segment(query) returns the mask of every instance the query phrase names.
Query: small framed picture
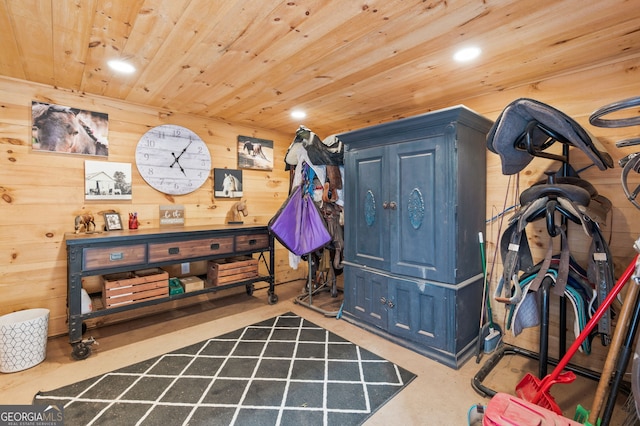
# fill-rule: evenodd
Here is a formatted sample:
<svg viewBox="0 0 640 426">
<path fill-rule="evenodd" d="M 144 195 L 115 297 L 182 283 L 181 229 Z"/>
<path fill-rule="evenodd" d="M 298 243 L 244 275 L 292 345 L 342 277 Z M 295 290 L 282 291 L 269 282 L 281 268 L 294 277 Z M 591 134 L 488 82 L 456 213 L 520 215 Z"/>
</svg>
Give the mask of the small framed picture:
<svg viewBox="0 0 640 426">
<path fill-rule="evenodd" d="M 214 168 L 214 197 L 235 198 L 241 198 L 243 195 L 243 175 L 242 170 L 234 169 L 222 169 Z"/>
<path fill-rule="evenodd" d="M 123 228 L 120 215 L 117 213 L 104 213 L 105 230 L 108 231 L 122 230 Z"/>
</svg>

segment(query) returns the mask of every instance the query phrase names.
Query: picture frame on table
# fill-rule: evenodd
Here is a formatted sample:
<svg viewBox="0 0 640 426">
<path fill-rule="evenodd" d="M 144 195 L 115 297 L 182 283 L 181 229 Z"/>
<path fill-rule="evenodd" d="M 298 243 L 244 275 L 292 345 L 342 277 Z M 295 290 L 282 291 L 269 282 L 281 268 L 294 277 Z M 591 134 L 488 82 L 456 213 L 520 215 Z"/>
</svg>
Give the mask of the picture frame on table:
<svg viewBox="0 0 640 426">
<path fill-rule="evenodd" d="M 105 231 L 111 231 L 122 230 L 123 228 L 121 218 L 119 213 L 104 213 Z"/>
</svg>

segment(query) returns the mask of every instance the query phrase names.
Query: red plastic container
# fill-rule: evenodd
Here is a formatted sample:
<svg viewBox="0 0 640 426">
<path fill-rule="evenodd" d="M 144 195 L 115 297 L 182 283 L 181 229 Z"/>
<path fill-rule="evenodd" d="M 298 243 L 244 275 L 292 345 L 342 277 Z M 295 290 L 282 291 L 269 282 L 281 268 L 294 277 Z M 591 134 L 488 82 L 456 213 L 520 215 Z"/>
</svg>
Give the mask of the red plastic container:
<svg viewBox="0 0 640 426">
<path fill-rule="evenodd" d="M 483 421 L 483 426 L 582 426 L 582 424 L 559 415 L 552 411 L 514 396 L 504 393 L 497 393 L 489 402 L 485 409 Z"/>
</svg>

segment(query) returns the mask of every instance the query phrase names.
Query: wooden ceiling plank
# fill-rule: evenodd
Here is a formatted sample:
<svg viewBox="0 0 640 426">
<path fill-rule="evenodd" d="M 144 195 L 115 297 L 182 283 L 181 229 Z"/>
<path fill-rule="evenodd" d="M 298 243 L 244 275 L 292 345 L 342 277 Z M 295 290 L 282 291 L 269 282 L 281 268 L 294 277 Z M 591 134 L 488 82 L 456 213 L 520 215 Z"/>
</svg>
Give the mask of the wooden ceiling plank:
<svg viewBox="0 0 640 426">
<path fill-rule="evenodd" d="M 380 93 L 351 89 L 355 85 L 373 79 L 382 83 L 387 79 L 392 79 L 394 86 L 400 81 L 411 82 L 410 70 L 417 69 L 419 79 L 425 79 L 420 76 L 438 71 L 445 76 L 451 76 L 456 70 L 451 61 L 452 45 L 459 44 L 457 31 L 451 31 L 451 28 L 460 28 L 464 22 L 470 22 L 488 30 L 493 28 L 486 21 L 490 15 L 510 16 L 514 10 L 502 6 L 488 15 L 483 9 L 475 9 L 477 16 L 469 15 L 472 10 L 466 7 L 464 16 L 458 16 L 450 10 L 443 16 L 434 16 L 432 21 L 418 26 L 403 22 L 400 25 L 405 28 L 405 32 L 400 32 L 399 28 L 389 29 L 384 32 L 397 36 L 393 38 L 389 37 L 378 44 L 385 46 L 386 52 L 381 49 L 372 49 L 368 46 L 355 45 L 336 53 L 331 61 L 332 70 L 336 77 L 331 80 L 308 82 L 308 76 L 303 71 L 293 76 L 288 83 L 294 85 L 293 92 L 286 91 L 290 97 L 299 99 L 296 89 L 301 87 L 300 83 L 304 81 L 305 92 L 312 91 L 318 96 L 330 93 L 334 94 L 344 89 L 362 96 L 378 97 Z M 239 103 L 238 108 L 244 110 L 251 109 L 250 105 Z M 502 21 L 496 22 L 494 17 L 493 26 L 502 26 Z M 535 1 L 530 5 L 544 8 Z M 444 65 L 452 68 L 439 70 Z M 357 67 L 352 66 L 357 59 Z M 379 88 L 380 84 L 375 84 L 374 88 Z M 288 86 L 281 87 L 284 92 Z M 532 12 L 536 9 L 527 8 Z M 503 48 L 510 48 L 508 44 Z M 510 57 L 514 53 L 509 51 Z M 319 72 L 326 71 L 322 68 Z"/>
<path fill-rule="evenodd" d="M 518 60 L 517 52 L 513 52 L 512 59 L 508 58 L 501 62 L 495 60 L 469 69 L 450 67 L 439 69 L 433 74 L 421 78 L 424 84 L 419 84 L 422 72 L 415 69 L 411 72 L 395 69 L 378 73 L 380 84 L 373 86 L 372 82 L 364 80 L 354 84 L 353 90 L 357 92 L 360 86 L 368 88 L 366 99 L 378 99 L 387 92 L 385 105 L 400 105 L 407 102 L 407 96 L 413 97 L 415 101 L 430 99 L 443 96 L 439 84 L 429 83 L 444 81 L 450 73 L 455 73 L 460 84 L 458 91 L 450 90 L 445 93 L 445 97 L 465 97 L 470 96 L 484 86 L 487 90 L 502 90 L 536 81 L 540 74 L 535 71 L 543 68 L 548 70 L 547 78 L 555 77 L 581 69 L 588 65 L 595 66 L 610 59 L 602 55 L 611 55 L 603 44 L 601 34 L 594 32 L 573 39 L 569 42 L 550 47 L 546 56 L 529 60 Z M 619 33 L 620 46 L 619 59 L 633 55 L 640 56 L 640 45 L 636 42 L 633 50 L 631 50 L 632 40 L 625 39 L 625 33 L 629 32 L 626 24 L 618 28 L 610 28 L 603 31 Z M 509 78 L 493 71 L 509 67 L 512 71 Z M 564 68 L 558 68 L 557 63 L 564 63 Z M 407 83 L 398 83 L 403 77 Z M 574 59 L 568 59 L 572 54 Z M 496 45 L 492 41 L 489 45 Z"/>
<path fill-rule="evenodd" d="M 221 1 L 194 0 L 185 9 L 179 20 L 172 28 L 156 55 L 143 72 L 137 85 L 126 99 L 131 101 L 159 106 L 163 106 L 167 97 L 167 89 L 174 86 L 179 79 L 178 75 L 185 71 L 189 72 L 189 68 L 184 68 L 187 63 L 185 56 L 196 55 L 204 55 L 200 52 L 191 52 L 192 47 L 199 45 L 211 32 L 216 30 L 216 21 L 203 19 L 203 17 L 226 16 L 230 10 L 236 10 L 243 5 L 236 0 L 219 2 Z M 258 2 L 249 2 L 250 7 Z M 216 56 L 212 55 L 211 60 L 215 60 Z"/>
<path fill-rule="evenodd" d="M 150 65 L 171 33 L 175 25 L 179 20 L 188 4 L 192 0 L 181 1 L 147 0 L 140 8 L 136 19 L 122 52 L 122 57 L 128 58 L 138 71 L 131 75 L 114 75 L 112 82 L 105 90 L 104 95 L 119 99 L 127 99 L 132 91 L 141 86 L 146 87 L 144 79 L 145 71 Z"/>
<path fill-rule="evenodd" d="M 361 105 L 362 110 L 369 108 L 380 99 L 385 98 L 385 105 L 395 104 L 394 94 L 399 97 L 398 104 L 405 103 L 405 107 L 417 98 L 428 99 L 440 94 L 442 85 L 450 76 L 455 74 L 462 87 L 472 87 L 471 93 L 478 90 L 479 81 L 484 73 L 475 68 L 468 77 L 454 66 L 449 65 L 448 68 L 433 70 L 427 73 L 417 67 L 412 67 L 410 61 L 400 61 L 406 65 L 401 68 L 395 67 L 390 64 L 365 74 L 372 76 L 364 78 L 365 71 L 358 73 L 357 78 L 344 80 L 342 86 L 346 88 L 358 98 L 373 99 L 370 103 L 365 103 Z M 544 64 L 538 63 L 534 66 L 524 63 L 521 70 L 516 69 L 509 74 L 519 77 L 516 82 L 507 82 L 501 80 L 502 86 L 530 81 L 538 75 L 541 67 L 553 70 L 553 64 L 562 63 L 562 58 L 574 51 L 581 51 L 574 46 L 581 39 L 577 35 L 574 40 L 552 46 L 554 40 L 549 40 L 550 50 L 567 50 L 551 58 Z M 336 88 L 334 83 L 326 86 L 322 90 L 312 89 L 317 96 L 310 102 L 310 106 L 321 103 L 326 108 L 331 99 L 324 99 L 324 95 L 335 99 L 341 88 Z M 503 55 L 509 58 L 508 63 L 501 65 L 492 60 L 487 66 L 487 74 L 491 70 L 500 70 L 517 65 L 518 51 Z M 602 39 L 601 35 L 589 33 L 585 36 L 595 40 Z M 447 43 L 432 41 L 433 46 L 442 46 L 446 49 Z M 500 40 L 492 40 L 486 45 L 493 46 L 499 46 Z M 598 60 L 591 56 L 585 55 L 583 62 Z M 434 52 L 428 56 L 442 57 L 445 53 L 439 52 Z M 447 97 L 455 97 L 457 93 L 447 92 Z M 424 89 L 419 89 L 421 85 L 416 83 L 424 80 Z M 628 42 L 620 49 L 626 51 L 627 45 L 632 44 Z M 410 51 L 411 56 L 419 57 L 415 51 Z M 243 103 L 244 111 L 251 110 Z M 592 45 L 592 41 L 588 40 L 584 45 Z M 510 48 L 508 46 L 501 46 L 499 50 Z M 447 55 L 445 63 L 450 64 Z M 345 102 L 343 97 L 337 102 Z M 386 113 L 389 114 L 389 108 L 385 108 Z M 529 50 L 520 46 L 523 51 Z M 428 84 L 434 81 L 438 84 Z M 354 108 L 349 109 L 353 114 Z M 584 31 L 588 31 L 588 25 Z"/>
<path fill-rule="evenodd" d="M 365 33 L 347 45 L 341 45 L 328 57 L 310 63 L 283 78 L 280 72 L 280 79 L 271 82 L 287 94 L 287 98 L 295 100 L 288 105 L 298 102 L 303 105 L 313 104 L 312 99 L 323 95 L 322 87 L 335 95 L 338 90 L 351 90 L 353 84 L 375 77 L 378 71 L 396 67 L 408 57 L 415 57 L 415 49 L 423 49 L 421 46 L 429 44 L 431 40 L 426 37 L 415 37 L 415 32 L 420 30 L 426 32 L 425 28 L 430 28 L 429 32 L 438 33 L 433 28 L 432 22 L 437 22 L 445 28 L 449 28 L 454 24 L 442 24 L 443 19 L 453 20 L 456 15 L 449 13 L 429 11 L 423 20 L 414 20 L 413 25 L 402 24 L 398 27 L 381 26 L 377 31 Z M 262 108 L 258 99 L 245 98 L 241 97 L 242 101 L 227 110 L 227 114 L 252 112 L 257 113 L 253 108 Z M 412 39 L 411 44 L 401 51 L 393 45 L 408 37 Z M 480 14 L 482 10 L 467 10 L 469 20 L 475 13 Z M 413 16 L 419 11 L 413 9 L 413 13 L 402 12 L 402 14 Z M 360 91 L 358 95 L 367 96 L 366 92 Z M 389 19 L 384 22 L 395 22 L 395 19 Z M 327 76 L 330 78 L 315 78 L 319 76 Z M 377 50 L 374 46 L 383 46 Z M 414 43 L 420 43 L 417 48 Z M 301 86 L 306 89 L 301 92 Z"/>
<path fill-rule="evenodd" d="M 245 47 L 239 46 L 245 37 L 256 37 L 253 48 L 260 49 L 261 43 L 260 38 L 279 37 L 281 33 L 290 30 L 282 25 L 273 25 L 268 19 L 283 3 L 275 7 L 275 3 L 266 7 L 260 2 L 242 3 L 238 3 L 231 8 L 218 14 L 215 18 L 215 23 L 205 37 L 200 42 L 184 59 L 180 73 L 165 86 L 159 89 L 153 101 L 161 103 L 165 108 L 178 109 L 186 107 L 193 111 L 196 96 L 205 93 L 211 94 L 213 90 L 212 85 L 221 79 L 221 74 L 237 74 L 247 68 L 247 63 L 254 54 Z M 173 95 L 180 91 L 179 98 Z M 171 103 L 164 100 L 171 99 Z"/>
<path fill-rule="evenodd" d="M 15 60 L 20 57 L 20 51 L 13 24 L 6 2 L 0 2 L 0 28 L 4 28 L 0 33 L 0 46 L 2 46 L 3 53 L 0 57 L 0 75 L 10 75 L 16 78 L 25 79 L 25 75 L 21 61 Z"/>
<path fill-rule="evenodd" d="M 144 0 L 115 1 L 109 0 L 97 0 L 95 16 L 91 30 L 90 40 L 85 63 L 86 69 L 80 86 L 83 91 L 95 94 L 103 95 L 114 76 L 114 72 L 108 67 L 106 62 L 111 59 L 127 59 L 122 57 L 122 52 Z M 113 84 L 119 84 L 117 77 Z"/>
<path fill-rule="evenodd" d="M 14 34 L 19 47 L 18 52 L 19 56 L 12 59 L 20 62 L 24 71 L 24 77 L 29 80 L 50 85 L 54 85 L 53 70 L 52 35 L 51 18 L 51 2 L 38 0 L 5 0 L 8 11 L 12 17 Z"/>
<path fill-rule="evenodd" d="M 305 84 L 313 84 L 313 79 L 323 74 L 324 70 L 316 69 L 313 75 L 299 76 L 299 70 L 307 68 L 312 64 L 326 63 L 325 67 L 330 67 L 333 52 L 343 48 L 349 42 L 364 38 L 371 32 L 372 22 L 377 22 L 376 27 L 390 21 L 407 10 L 407 2 L 381 2 L 379 6 L 373 5 L 364 10 L 359 7 L 353 7 L 336 15 L 334 4 L 327 5 L 313 14 L 309 20 L 299 27 L 300 34 L 291 33 L 274 45 L 265 54 L 271 64 L 268 79 L 264 75 L 264 70 L 251 67 L 241 75 L 234 75 L 232 80 L 224 80 L 225 86 L 234 90 L 226 89 L 226 96 L 214 100 L 228 111 L 239 100 L 247 100 L 257 105 L 261 104 L 265 107 L 265 94 L 275 98 L 279 96 L 278 82 L 303 80 Z M 260 67 L 260 60 L 266 64 L 265 58 L 257 58 L 253 61 Z M 306 40 L 302 43 L 296 41 L 301 35 Z M 238 107 L 239 110 L 247 110 L 242 107 Z M 224 86 L 220 92 L 225 93 Z M 257 98 L 255 93 L 261 93 Z"/>
<path fill-rule="evenodd" d="M 85 70 L 85 60 L 89 46 L 91 30 L 96 10 L 96 0 L 74 0 L 67 2 L 59 2 L 52 10 L 53 40 L 53 68 L 55 85 L 74 90 L 80 90 L 82 76 Z"/>
<path fill-rule="evenodd" d="M 191 101 L 191 109 L 196 106 L 202 93 L 215 93 L 220 96 L 219 91 L 211 87 L 215 85 L 233 92 L 234 88 L 231 83 L 219 84 L 229 80 L 236 76 L 244 76 L 254 72 L 265 71 L 273 66 L 274 59 L 265 59 L 264 52 L 278 42 L 289 33 L 298 31 L 298 26 L 306 19 L 309 10 L 316 10 L 327 4 L 327 0 L 316 0 L 304 3 L 303 7 L 295 2 L 283 2 L 272 10 L 262 7 L 258 17 L 254 18 L 248 17 L 238 25 L 234 19 L 225 17 L 218 25 L 218 30 L 212 33 L 210 39 L 204 41 L 203 50 L 211 50 L 212 55 L 216 57 L 215 61 L 210 60 L 201 66 L 201 73 L 183 93 L 183 101 Z M 209 102 L 215 102 L 215 99 L 208 98 L 201 103 L 201 108 L 207 108 Z M 178 104 L 174 107 L 179 109 L 183 106 Z M 206 87 L 206 91 L 200 90 Z"/>
</svg>

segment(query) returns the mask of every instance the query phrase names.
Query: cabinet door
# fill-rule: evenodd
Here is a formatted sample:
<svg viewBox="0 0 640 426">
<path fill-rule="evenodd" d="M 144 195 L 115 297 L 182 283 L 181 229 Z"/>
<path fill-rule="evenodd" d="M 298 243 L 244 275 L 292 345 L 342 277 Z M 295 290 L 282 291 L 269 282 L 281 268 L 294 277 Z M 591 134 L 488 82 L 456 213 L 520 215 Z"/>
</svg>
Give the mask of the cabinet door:
<svg viewBox="0 0 640 426">
<path fill-rule="evenodd" d="M 391 164 L 388 182 L 391 200 L 395 205 L 390 210 L 390 268 L 392 272 L 408 276 L 445 282 L 453 275 L 454 255 L 451 250 L 454 240 L 455 204 L 451 199 L 452 189 L 448 153 L 453 148 L 446 145 L 447 139 L 443 134 L 437 134 L 432 136 L 391 146 L 388 159 Z"/>
<path fill-rule="evenodd" d="M 388 331 L 393 334 L 426 346 L 447 350 L 447 339 L 450 319 L 447 317 L 452 314 L 447 312 L 447 306 L 446 289 L 423 282 L 419 283 L 405 280 L 389 279 L 388 284 L 388 321 Z"/>
<path fill-rule="evenodd" d="M 344 310 L 359 319 L 382 329 L 386 330 L 388 322 L 387 303 L 388 298 L 387 293 L 387 277 L 385 276 L 373 273 L 349 265 L 345 265 L 344 274 Z"/>
<path fill-rule="evenodd" d="M 346 153 L 345 158 L 345 179 L 346 183 L 345 198 L 345 236 L 345 260 L 380 269 L 388 269 L 389 262 L 388 227 L 389 216 L 387 210 L 383 208 L 383 203 L 388 201 L 389 175 L 385 158 L 386 147 L 374 147 Z"/>
</svg>

